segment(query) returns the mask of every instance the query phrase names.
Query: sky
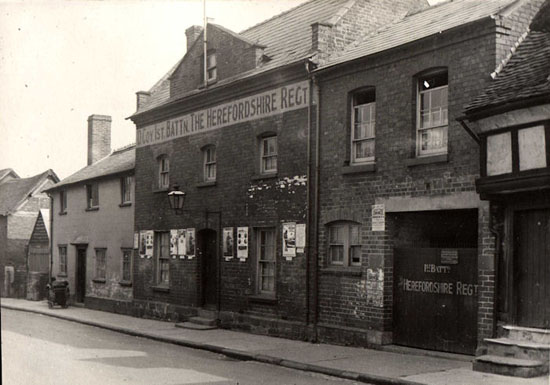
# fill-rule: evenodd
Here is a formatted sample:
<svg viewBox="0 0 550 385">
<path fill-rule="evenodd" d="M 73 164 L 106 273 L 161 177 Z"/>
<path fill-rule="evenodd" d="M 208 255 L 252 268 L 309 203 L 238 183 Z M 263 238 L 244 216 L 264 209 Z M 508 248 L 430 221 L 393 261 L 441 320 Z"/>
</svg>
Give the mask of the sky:
<svg viewBox="0 0 550 385">
<path fill-rule="evenodd" d="M 111 115 L 112 119 L 112 150 L 135 142 L 135 125 L 127 118 L 135 112 L 137 91 L 150 89 L 186 52 L 185 31 L 190 25 L 203 25 L 203 0 L 107 0 L 103 1 L 65 0 L 0 0 L 0 169 L 12 168 L 22 177 L 32 176 L 51 168 L 62 179 L 86 166 L 87 152 L 87 117 L 93 114 Z M 207 0 L 206 11 L 210 20 L 237 32 L 300 4 L 306 0 Z"/>
</svg>

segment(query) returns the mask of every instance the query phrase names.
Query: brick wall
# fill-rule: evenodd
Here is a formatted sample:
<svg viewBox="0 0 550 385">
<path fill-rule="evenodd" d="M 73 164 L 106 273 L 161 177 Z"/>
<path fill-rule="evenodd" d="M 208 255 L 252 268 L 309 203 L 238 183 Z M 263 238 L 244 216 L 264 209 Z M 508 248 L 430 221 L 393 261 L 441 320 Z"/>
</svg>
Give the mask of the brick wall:
<svg viewBox="0 0 550 385">
<path fill-rule="evenodd" d="M 390 197 L 431 198 L 450 196 L 475 191 L 474 181 L 478 173 L 479 147 L 455 121 L 462 111 L 463 106 L 482 90 L 494 68 L 495 47 L 491 24 L 487 22 L 472 26 L 457 33 L 447 33 L 410 46 L 380 55 L 321 80 L 321 142 L 319 256 L 321 272 L 319 287 L 319 320 L 321 324 L 364 329 L 374 333 L 369 341 L 378 343 L 391 342 L 393 285 L 393 239 L 389 221 L 385 232 L 373 232 L 371 228 L 371 209 L 373 204 Z M 408 160 L 414 157 L 415 145 L 416 95 L 415 75 L 433 67 L 446 67 L 448 71 L 449 100 L 448 156 L 446 161 L 408 166 Z M 347 173 L 350 157 L 350 113 L 349 96 L 352 91 L 362 86 L 373 86 L 376 90 L 376 162 L 374 171 Z M 359 272 L 342 272 L 335 274 L 328 271 L 326 225 L 335 220 L 355 221 L 361 224 L 362 264 Z M 480 306 L 480 334 L 486 333 L 490 320 L 487 307 Z M 479 246 L 479 255 L 490 255 L 489 242 L 485 234 L 486 228 L 482 228 L 479 239 L 488 243 Z M 487 293 L 479 296 L 488 300 L 492 290 L 490 281 L 480 269 L 480 283 L 486 281 Z"/>
<path fill-rule="evenodd" d="M 208 50 L 215 50 L 217 61 L 217 79 L 218 81 L 228 78 L 256 67 L 257 51 L 256 47 L 240 39 L 220 28 L 214 25 L 209 24 L 207 28 L 208 37 Z M 196 89 L 203 84 L 204 79 L 203 74 L 203 56 L 204 52 L 203 43 L 203 35 L 201 34 L 195 44 L 190 47 L 178 69 L 175 71 L 170 80 L 170 97 L 175 98 Z"/>
<path fill-rule="evenodd" d="M 291 262 L 282 257 L 281 222 L 306 223 L 307 130 L 308 122 L 307 108 L 274 116 L 221 128 L 208 132 L 175 139 L 169 142 L 138 148 L 136 152 L 136 230 L 167 231 L 171 229 L 195 228 L 197 235 L 200 229 L 208 228 L 217 231 L 220 226 L 218 214 L 208 214 L 208 222 L 204 211 L 221 211 L 221 227 L 249 227 L 249 257 L 244 263 L 235 258 L 229 261 L 221 260 L 221 310 L 239 313 L 243 316 L 277 318 L 281 320 L 305 320 L 306 287 L 305 270 L 306 260 L 304 254 L 298 254 Z M 180 306 L 179 312 L 186 312 L 185 308 L 201 306 L 201 257 L 193 259 L 170 259 L 170 286 L 168 292 L 155 290 L 154 259 L 138 258 L 135 264 L 134 297 L 145 303 L 140 309 L 150 316 L 172 318 L 174 309 Z M 260 228 L 276 229 L 276 298 L 271 301 L 255 301 L 253 297 L 257 294 L 257 249 L 255 240 Z M 166 191 L 157 191 L 158 170 L 157 157 L 163 154 L 169 155 L 170 163 L 170 185 L 177 183 L 186 194 L 185 212 L 179 216 L 170 210 Z M 277 176 L 264 178 L 260 176 L 260 137 L 265 132 L 276 133 L 278 146 Z M 215 185 L 203 185 L 203 147 L 215 144 L 217 157 L 217 176 Z M 158 303 L 164 306 L 145 305 Z"/>
</svg>

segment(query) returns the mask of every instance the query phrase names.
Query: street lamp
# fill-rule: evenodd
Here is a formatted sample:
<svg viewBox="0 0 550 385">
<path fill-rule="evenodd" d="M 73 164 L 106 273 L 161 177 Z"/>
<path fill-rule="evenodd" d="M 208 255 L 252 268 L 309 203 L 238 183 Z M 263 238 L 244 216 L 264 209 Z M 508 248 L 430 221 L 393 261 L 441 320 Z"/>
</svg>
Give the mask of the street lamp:
<svg viewBox="0 0 550 385">
<path fill-rule="evenodd" d="M 175 214 L 182 214 L 183 212 L 183 208 L 185 200 L 186 193 L 180 190 L 178 185 L 174 185 L 172 189 L 168 194 L 168 198 L 170 206 L 170 208 L 174 210 Z"/>
</svg>

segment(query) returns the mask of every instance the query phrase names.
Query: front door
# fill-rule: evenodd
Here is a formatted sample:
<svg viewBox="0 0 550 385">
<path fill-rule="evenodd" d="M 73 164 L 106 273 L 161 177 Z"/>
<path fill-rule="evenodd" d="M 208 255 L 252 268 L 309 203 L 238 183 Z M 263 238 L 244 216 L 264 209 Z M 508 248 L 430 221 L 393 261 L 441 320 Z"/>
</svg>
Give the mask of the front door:
<svg viewBox="0 0 550 385">
<path fill-rule="evenodd" d="M 75 282 L 75 298 L 76 302 L 82 303 L 84 302 L 86 287 L 86 248 L 79 247 L 77 250 L 76 273 Z"/>
<path fill-rule="evenodd" d="M 514 228 L 515 232 L 515 255 L 514 278 L 516 293 L 516 317 L 518 325 L 522 326 L 540 328 L 550 328 L 550 208 L 520 211 L 516 213 Z"/>
<path fill-rule="evenodd" d="M 217 261 L 217 234 L 215 230 L 205 229 L 198 232 L 197 239 L 201 264 L 202 286 L 202 305 L 206 307 L 214 307 L 217 303 L 217 285 L 218 279 L 217 274 L 218 270 Z"/>
</svg>

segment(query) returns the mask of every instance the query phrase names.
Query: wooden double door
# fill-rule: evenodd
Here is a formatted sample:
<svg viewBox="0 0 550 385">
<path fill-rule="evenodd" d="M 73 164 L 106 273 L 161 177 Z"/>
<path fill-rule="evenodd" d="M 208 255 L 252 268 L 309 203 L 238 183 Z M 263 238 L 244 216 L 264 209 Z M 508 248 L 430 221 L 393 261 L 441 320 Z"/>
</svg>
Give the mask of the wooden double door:
<svg viewBox="0 0 550 385">
<path fill-rule="evenodd" d="M 516 211 L 514 218 L 514 263 L 513 276 L 516 310 L 516 323 L 521 326 L 540 328 L 550 328 L 550 208 L 539 208 L 528 210 Z"/>
</svg>

